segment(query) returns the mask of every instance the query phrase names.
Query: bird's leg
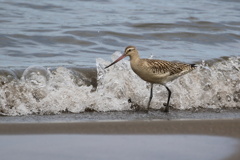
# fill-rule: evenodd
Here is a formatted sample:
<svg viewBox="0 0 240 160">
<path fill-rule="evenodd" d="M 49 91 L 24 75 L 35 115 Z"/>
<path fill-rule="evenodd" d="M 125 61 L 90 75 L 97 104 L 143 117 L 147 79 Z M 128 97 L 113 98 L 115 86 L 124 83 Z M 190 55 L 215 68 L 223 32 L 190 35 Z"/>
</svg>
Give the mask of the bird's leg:
<svg viewBox="0 0 240 160">
<path fill-rule="evenodd" d="M 153 83 L 151 83 L 150 95 L 149 99 L 148 106 L 147 110 L 149 111 L 150 105 L 151 99 L 152 101 L 153 93 Z"/>
<path fill-rule="evenodd" d="M 171 90 L 165 85 L 164 85 L 168 91 L 168 97 L 167 104 L 164 110 L 164 112 L 169 112 L 169 103 L 171 95 Z"/>
</svg>

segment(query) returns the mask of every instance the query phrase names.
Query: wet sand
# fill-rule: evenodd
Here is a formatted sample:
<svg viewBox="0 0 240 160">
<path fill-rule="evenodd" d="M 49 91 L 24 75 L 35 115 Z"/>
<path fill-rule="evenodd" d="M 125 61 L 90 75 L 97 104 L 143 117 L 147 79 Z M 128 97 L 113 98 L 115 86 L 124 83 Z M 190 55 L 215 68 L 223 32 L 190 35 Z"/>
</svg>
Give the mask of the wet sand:
<svg viewBox="0 0 240 160">
<path fill-rule="evenodd" d="M 0 134 L 195 134 L 221 136 L 227 136 L 236 138 L 240 138 L 240 109 L 231 109 L 223 110 L 220 111 L 212 110 L 184 111 L 174 110 L 167 114 L 160 111 L 150 111 L 149 113 L 143 112 L 131 112 L 127 111 L 123 112 L 87 112 L 79 114 L 42 115 L 17 116 L 13 117 L 5 116 L 0 116 Z"/>
<path fill-rule="evenodd" d="M 0 124 L 0 134 L 63 134 L 193 134 L 204 135 L 225 136 L 237 138 L 240 138 L 240 119 L 232 119 L 218 120 L 213 120 L 149 120 L 123 121 L 108 121 L 76 122 L 62 123 L 64 122 L 56 123 L 6 123 Z"/>
</svg>

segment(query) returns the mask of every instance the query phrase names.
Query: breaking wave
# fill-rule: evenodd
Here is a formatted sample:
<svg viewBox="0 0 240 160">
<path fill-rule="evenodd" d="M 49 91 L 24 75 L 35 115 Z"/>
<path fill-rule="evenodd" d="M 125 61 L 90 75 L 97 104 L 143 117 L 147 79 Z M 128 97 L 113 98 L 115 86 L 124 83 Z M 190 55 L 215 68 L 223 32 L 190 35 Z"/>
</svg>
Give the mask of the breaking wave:
<svg viewBox="0 0 240 160">
<path fill-rule="evenodd" d="M 117 111 L 142 109 L 146 108 L 150 93 L 149 89 L 150 85 L 141 79 L 132 71 L 128 60 L 123 60 L 108 69 L 104 69 L 110 62 L 99 58 L 96 61 L 96 69 L 86 69 L 59 67 L 54 69 L 47 68 L 40 66 L 31 66 L 23 70 L 18 70 L 4 69 L 0 70 L 0 114 L 14 116 L 18 115 L 39 114 L 59 114 L 65 112 L 78 113 L 88 111 Z M 240 57 L 229 57 L 211 62 L 203 62 L 193 71 L 169 83 L 168 86 L 172 91 L 172 95 L 170 103 L 173 108 L 181 110 L 195 108 L 229 108 L 240 108 Z M 164 86 L 154 84 L 153 97 L 151 104 L 151 108 L 156 109 L 162 108 L 167 99 L 167 92 Z M 112 56 L 113 61 L 119 56 L 120 52 L 116 52 Z"/>
</svg>

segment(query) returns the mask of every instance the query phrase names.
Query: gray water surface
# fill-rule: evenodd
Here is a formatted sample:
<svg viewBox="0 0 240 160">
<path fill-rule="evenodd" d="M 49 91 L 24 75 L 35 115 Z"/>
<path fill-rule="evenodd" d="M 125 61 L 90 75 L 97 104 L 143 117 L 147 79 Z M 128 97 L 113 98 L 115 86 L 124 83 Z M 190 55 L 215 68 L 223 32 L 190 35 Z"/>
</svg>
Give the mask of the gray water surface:
<svg viewBox="0 0 240 160">
<path fill-rule="evenodd" d="M 66 66 L 95 67 L 95 59 L 98 58 L 110 59 L 110 55 L 116 51 L 123 51 L 126 46 L 131 45 L 135 45 L 140 51 L 141 57 L 148 57 L 153 54 L 155 58 L 170 60 L 174 60 L 192 63 L 197 61 L 206 60 L 217 58 L 224 56 L 234 56 L 239 55 L 240 27 L 240 1 L 214 0 L 210 1 L 206 0 L 196 1 L 177 0 L 169 1 L 162 0 L 158 1 L 150 0 L 118 1 L 108 0 L 100 1 L 94 0 L 88 1 L 68 0 L 70 1 L 56 0 L 49 1 L 45 0 L 38 1 L 16 0 L 0 0 L 0 68 L 12 68 L 27 67 L 32 65 L 49 66 Z"/>
<path fill-rule="evenodd" d="M 14 160 L 33 160 L 31 159 L 40 160 L 45 159 L 60 160 L 73 159 L 96 160 L 113 160 L 111 159 L 120 160 L 125 159 L 134 160 L 132 159 L 144 160 L 148 159 L 157 160 L 161 159 L 168 160 L 178 159 L 179 160 L 222 160 L 231 157 L 239 148 L 239 140 L 231 138 L 214 136 L 186 135 L 26 135 L 2 136 L 1 134 L 0 139 L 1 143 L 0 146 L 1 150 L 0 151 L 1 159 Z"/>
</svg>

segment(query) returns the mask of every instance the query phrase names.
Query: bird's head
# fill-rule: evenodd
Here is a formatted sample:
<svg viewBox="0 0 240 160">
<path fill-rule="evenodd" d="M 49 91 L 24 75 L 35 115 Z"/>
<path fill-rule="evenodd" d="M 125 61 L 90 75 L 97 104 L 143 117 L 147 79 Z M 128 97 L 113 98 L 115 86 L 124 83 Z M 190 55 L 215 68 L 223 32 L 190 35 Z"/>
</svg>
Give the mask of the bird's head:
<svg viewBox="0 0 240 160">
<path fill-rule="evenodd" d="M 136 48 L 137 47 L 131 46 L 129 46 L 125 48 L 124 55 L 132 57 L 130 56 L 134 56 L 132 55 L 136 54 L 136 52 L 138 52 Z"/>
<path fill-rule="evenodd" d="M 137 47 L 131 46 L 127 46 L 129 47 L 126 47 L 124 52 L 123 55 L 119 57 L 119 58 L 109 65 L 105 67 L 105 69 L 111 66 L 124 58 L 128 56 L 130 56 L 130 59 L 133 55 L 138 54 L 138 52 L 136 48 Z"/>
</svg>

